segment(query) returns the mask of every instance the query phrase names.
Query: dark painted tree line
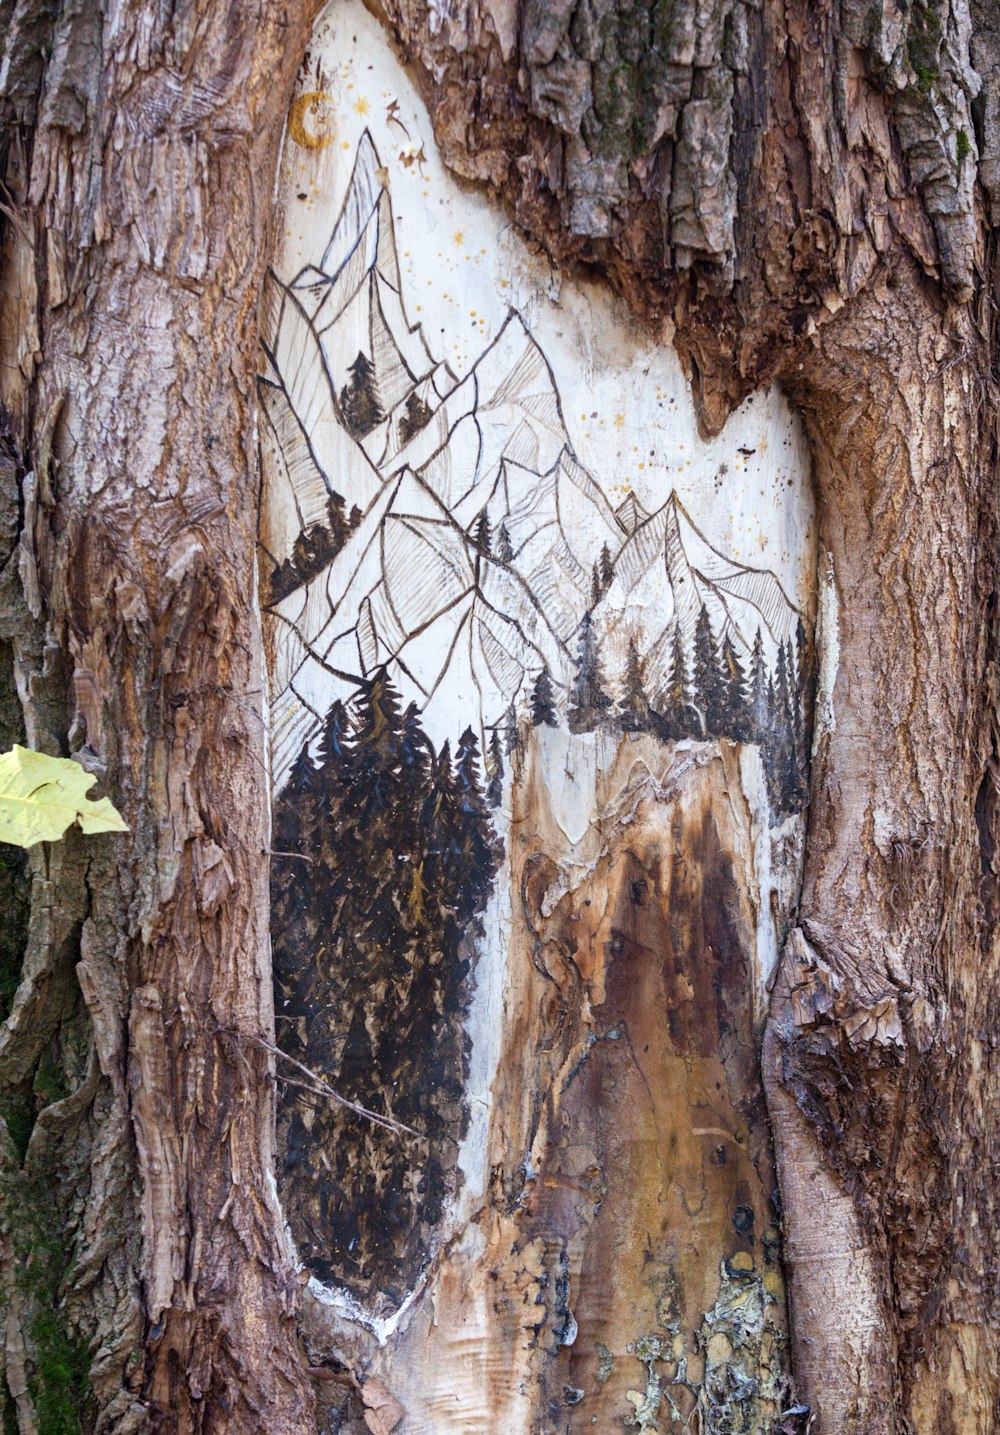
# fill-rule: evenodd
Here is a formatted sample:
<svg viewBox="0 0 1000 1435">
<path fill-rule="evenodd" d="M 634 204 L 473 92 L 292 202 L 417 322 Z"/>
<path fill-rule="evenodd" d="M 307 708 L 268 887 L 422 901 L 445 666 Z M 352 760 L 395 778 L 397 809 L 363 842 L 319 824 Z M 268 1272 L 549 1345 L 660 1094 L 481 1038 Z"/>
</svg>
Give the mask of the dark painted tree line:
<svg viewBox="0 0 1000 1435">
<path fill-rule="evenodd" d="M 362 516 L 360 508 L 355 504 L 348 515 L 343 497 L 338 492 L 332 492 L 327 501 L 327 524 L 315 524 L 301 532 L 295 541 L 291 555 L 273 568 L 270 579 L 269 600 L 275 603 L 316 576 L 332 561 L 359 523 Z"/>
<path fill-rule="evenodd" d="M 273 568 L 269 582 L 269 602 L 277 602 L 314 577 L 332 561 L 361 520 L 361 510 L 355 504 L 348 514 L 343 496 L 334 491 L 328 497 L 326 523 L 312 525 L 298 535 L 291 555 Z M 354 438 L 360 441 L 385 419 L 373 362 L 360 350 L 349 368 L 347 382 L 342 386 L 339 397 L 340 414 L 345 427 Z M 398 426 L 400 445 L 404 444 L 429 421 L 432 411 L 415 388 L 408 396 Z"/>
<path fill-rule="evenodd" d="M 696 625 L 690 666 L 679 626 L 674 625 L 668 676 L 657 692 L 648 691 L 645 666 L 634 635 L 629 639 L 625 673 L 617 702 L 608 691 L 602 671 L 597 638 L 589 610 L 580 622 L 575 674 L 569 693 L 567 720 L 571 732 L 612 729 L 624 732 L 649 732 L 666 742 L 724 737 L 736 742 L 760 745 L 771 803 L 775 813 L 799 811 L 808 793 L 807 708 L 811 687 L 812 655 L 804 624 L 799 620 L 794 647 L 790 639 L 779 644 L 772 671 L 767 662 L 759 628 L 746 666 L 728 630 L 719 642 L 703 604 Z M 543 667 L 534 678 L 530 696 L 531 724 L 558 726 L 556 696 L 549 672 Z M 595 568 L 595 586 L 601 575 Z"/>
<path fill-rule="evenodd" d="M 315 757 L 304 746 L 275 805 L 273 843 L 273 864 L 272 889 L 277 1035 L 283 1049 L 321 1075 L 345 1097 L 420 1131 L 420 1139 L 371 1126 L 323 1097 L 286 1083 L 280 1104 L 280 1122 L 285 1127 L 283 1197 L 301 1256 L 321 1278 L 347 1281 L 357 1293 L 400 1299 L 421 1268 L 447 1197 L 465 1120 L 462 1099 L 468 1057 L 463 1027 L 474 947 L 502 848 L 493 831 L 487 800 L 498 801 L 503 759 L 495 734 L 486 762 L 490 799 L 483 791 L 478 743 L 470 728 L 461 735 L 453 758 L 448 743 L 435 753 L 413 703 L 406 710 L 384 669 L 367 681 L 347 706 L 338 701 L 331 707 Z"/>
</svg>

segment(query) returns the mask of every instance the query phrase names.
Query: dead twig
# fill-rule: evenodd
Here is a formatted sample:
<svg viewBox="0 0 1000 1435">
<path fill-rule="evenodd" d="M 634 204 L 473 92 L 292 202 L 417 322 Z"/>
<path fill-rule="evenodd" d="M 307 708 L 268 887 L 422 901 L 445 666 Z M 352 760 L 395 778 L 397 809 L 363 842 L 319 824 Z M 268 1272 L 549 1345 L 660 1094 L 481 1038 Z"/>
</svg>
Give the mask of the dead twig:
<svg viewBox="0 0 1000 1435">
<path fill-rule="evenodd" d="M 344 1097 L 325 1081 L 323 1077 L 272 1043 L 261 1037 L 229 1028 L 226 1033 L 257 1046 L 294 1067 L 309 1079 L 310 1086 L 279 1075 L 278 1080 L 298 1086 L 331 1100 L 376 1125 L 400 1133 L 405 1133 L 419 1138 L 421 1133 L 396 1119 L 378 1114 Z"/>
</svg>

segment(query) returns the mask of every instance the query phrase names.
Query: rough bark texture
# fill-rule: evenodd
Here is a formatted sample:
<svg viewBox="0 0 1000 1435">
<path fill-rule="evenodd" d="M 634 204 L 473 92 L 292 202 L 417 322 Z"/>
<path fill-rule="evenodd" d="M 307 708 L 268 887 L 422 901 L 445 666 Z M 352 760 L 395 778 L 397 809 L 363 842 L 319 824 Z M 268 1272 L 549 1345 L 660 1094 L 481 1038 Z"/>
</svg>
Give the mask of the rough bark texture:
<svg viewBox="0 0 1000 1435">
<path fill-rule="evenodd" d="M 259 633 L 253 595 L 255 315 L 287 92 L 305 45 L 310 9 L 204 3 L 158 12 L 141 5 L 3 6 L 7 187 L 16 206 L 5 234 L 3 395 L 9 436 L 4 478 L 20 483 L 21 544 L 11 560 L 24 594 L 5 610 L 31 745 L 72 754 L 105 782 L 132 827 L 128 838 L 71 841 L 31 853 L 32 919 L 21 978 L 0 1046 L 9 1143 L 5 1153 L 6 1382 L 21 1429 L 305 1430 L 312 1398 L 295 1340 L 295 1286 L 272 1184 L 273 1089 L 266 1051 L 249 1041 L 272 1032 L 267 930 L 268 839 Z"/>
<path fill-rule="evenodd" d="M 490 186 L 561 264 L 600 268 L 684 354 L 709 431 L 750 388 L 783 377 L 809 423 L 831 583 L 810 832 L 800 915 L 775 992 L 765 1065 L 784 1201 L 797 1375 L 826 1432 L 988 1432 L 1000 1421 L 995 1197 L 997 810 L 994 245 L 989 227 L 1000 203 L 1000 33 L 992 6 L 964 1 L 873 6 L 853 0 L 640 4 L 387 3 L 385 10 L 429 97 L 441 150 L 458 174 Z M 306 1429 L 311 1415 L 294 1344 L 292 1280 L 269 1187 L 271 1098 L 266 1060 L 232 1032 L 268 1032 L 265 781 L 251 554 L 254 313 L 284 99 L 306 43 L 307 8 L 67 6 L 0 2 L 6 159 L 0 391 L 10 421 L 4 480 L 20 483 L 20 546 L 3 571 L 24 595 L 5 604 L 31 745 L 72 752 L 109 781 L 133 834 L 32 855 L 28 950 L 0 1053 L 8 1134 L 3 1199 L 64 1234 L 26 1281 L 24 1258 L 7 1259 L 6 1381 L 24 1431 L 41 1424 L 40 1400 L 89 1396 L 98 1428 Z M 24 1350 L 51 1352 L 50 1375 L 29 1389 Z"/>
<path fill-rule="evenodd" d="M 832 692 L 833 719 L 818 748 L 800 925 L 787 947 L 783 988 L 774 1007 L 776 1116 L 788 1091 L 813 1128 L 778 1146 L 795 1163 L 814 1141 L 812 1165 L 836 1168 L 843 1221 L 831 1219 L 827 1249 L 849 1242 L 860 1250 L 853 1280 L 865 1283 L 876 1324 L 871 1338 L 856 1323 L 852 1282 L 834 1283 L 841 1296 L 825 1299 L 810 1346 L 800 1345 L 799 1370 L 832 1429 L 986 1431 L 996 1426 L 999 1393 L 996 1332 L 995 1079 L 991 1066 L 998 974 L 995 925 L 992 604 L 994 565 L 992 390 L 985 333 L 968 311 L 947 313 L 911 280 L 907 326 L 898 325 L 900 291 L 909 284 L 904 260 L 900 270 L 879 276 L 806 362 L 817 478 L 824 501 L 824 530 L 839 607 L 841 657 Z M 785 1192 L 793 1241 L 814 1222 L 813 1196 L 792 1171 Z M 822 1269 L 805 1250 L 791 1252 L 795 1292 L 822 1281 Z"/>
<path fill-rule="evenodd" d="M 519 16 L 512 5 L 429 7 L 418 0 L 391 0 L 384 8 L 424 81 L 441 149 L 456 172 L 496 187 L 522 223 L 561 261 L 601 267 L 650 320 L 673 319 L 708 429 L 716 429 L 745 392 L 789 369 L 789 348 L 863 288 L 885 255 L 907 251 L 958 300 L 971 298 L 977 260 L 977 161 L 983 149 L 982 190 L 992 197 L 997 96 L 995 23 L 965 3 L 870 6 L 858 0 L 822 3 L 612 4 L 527 4 Z"/>
</svg>

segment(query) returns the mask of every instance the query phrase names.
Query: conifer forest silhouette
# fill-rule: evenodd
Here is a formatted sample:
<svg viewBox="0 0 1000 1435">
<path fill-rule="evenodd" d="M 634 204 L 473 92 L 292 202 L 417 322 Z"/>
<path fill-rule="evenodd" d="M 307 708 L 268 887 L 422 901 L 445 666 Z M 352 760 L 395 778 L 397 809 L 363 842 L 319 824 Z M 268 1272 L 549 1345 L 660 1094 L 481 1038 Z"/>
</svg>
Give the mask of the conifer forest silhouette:
<svg viewBox="0 0 1000 1435">
<path fill-rule="evenodd" d="M 277 851 L 295 855 L 274 858 L 272 885 L 275 981 L 279 1040 L 284 1050 L 330 1080 L 342 1095 L 422 1133 L 419 1138 L 372 1127 L 329 1101 L 293 1087 L 282 1107 L 286 1188 L 301 1255 L 313 1273 L 398 1303 L 422 1266 L 452 1183 L 458 1144 L 463 1133 L 463 1090 L 468 1058 L 462 1022 L 468 999 L 468 978 L 485 907 L 502 851 L 491 821 L 476 736 L 467 728 L 452 755 L 448 742 L 436 753 L 421 727 L 415 704 L 404 709 L 384 668 L 363 685 L 349 705 L 333 703 L 314 760 L 304 747 L 276 804 L 273 840 Z M 490 788 L 498 801 L 497 767 Z"/>
</svg>

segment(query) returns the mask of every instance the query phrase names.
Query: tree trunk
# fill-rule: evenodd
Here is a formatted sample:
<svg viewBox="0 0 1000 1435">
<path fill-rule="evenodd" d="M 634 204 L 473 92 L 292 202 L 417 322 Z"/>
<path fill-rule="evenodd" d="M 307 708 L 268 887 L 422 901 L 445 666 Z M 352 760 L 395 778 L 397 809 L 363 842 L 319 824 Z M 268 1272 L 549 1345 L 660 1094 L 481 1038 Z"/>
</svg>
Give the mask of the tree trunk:
<svg viewBox="0 0 1000 1435">
<path fill-rule="evenodd" d="M 309 14 L 213 4 L 176 12 L 169 27 L 140 4 L 108 12 L 86 5 L 70 11 L 9 14 L 5 60 L 10 119 L 8 184 L 17 202 L 7 229 L 6 335 L 18 334 L 17 364 L 3 370 L 9 435 L 23 500 L 20 544 L 7 566 L 23 578 L 24 598 L 9 610 L 30 745 L 73 755 L 112 791 L 132 831 L 122 842 L 77 839 L 32 854 L 32 918 L 21 981 L 4 1032 L 4 1086 L 22 1141 L 7 1172 L 10 1314 L 7 1383 L 22 1429 L 204 1429 L 307 1429 L 312 1399 L 294 1335 L 295 1283 L 269 1172 L 273 1139 L 273 1076 L 259 1039 L 273 1028 L 267 933 L 268 846 L 259 623 L 253 605 L 255 315 L 286 96 L 305 43 Z"/>
<path fill-rule="evenodd" d="M 501 204 L 536 250 L 512 240 L 511 303 L 562 285 L 568 324 L 598 275 L 628 306 L 638 343 L 673 345 L 685 366 L 706 443 L 750 395 L 780 380 L 809 437 L 817 562 L 798 607 L 815 625 L 819 664 L 808 806 L 762 868 L 762 778 L 748 736 L 665 744 L 625 723 L 583 774 L 581 738 L 552 736 L 542 691 L 503 802 L 510 821 L 489 907 L 468 918 L 455 953 L 497 1005 L 393 989 L 364 966 L 331 977 L 340 1035 L 356 1029 L 381 1056 L 361 1103 L 416 1127 L 419 1137 L 349 1124 L 324 1105 L 302 1161 L 349 1153 L 326 1197 L 326 1234 L 352 1222 L 375 1254 L 359 1272 L 305 1248 L 313 1201 L 294 1174 L 295 1092 L 285 1086 L 276 1146 L 268 878 L 280 996 L 327 935 L 286 921 L 310 861 L 347 871 L 352 852 L 326 836 L 284 858 L 268 826 L 269 765 L 281 751 L 280 609 L 276 586 L 330 563 L 283 529 L 266 392 L 261 413 L 264 630 L 255 596 L 257 304 L 266 347 L 282 293 L 263 274 L 288 238 L 268 230 L 285 118 L 300 67 L 279 215 L 333 201 L 289 175 L 321 176 L 355 95 L 333 81 L 369 17 L 347 0 L 315 24 L 311 7 L 53 8 L 6 2 L 0 88 L 4 110 L 3 281 L 0 293 L 5 659 L 17 680 L 2 693 L 4 735 L 81 760 L 123 810 L 131 834 L 47 845 L 0 872 L 13 921 L 0 990 L 6 1400 L 21 1430 L 311 1430 L 315 1384 L 325 1429 L 420 1430 L 679 1428 L 773 1430 L 849 1431 L 989 1433 L 1000 1418 L 994 1202 L 997 857 L 995 312 L 1000 26 L 986 4 L 742 3 L 433 6 L 388 0 L 380 20 L 427 104 L 433 129 L 422 160 L 398 136 L 406 176 L 438 161 Z M 329 399 L 359 447 L 385 418 L 363 363 Z M 480 1128 L 483 1187 L 460 1202 L 457 1149 Z M 568 838 L 554 774 L 573 769 L 583 826 Z M 367 1205 L 366 1160 L 405 1201 Z M 427 391 L 404 417 L 416 432 L 437 402 Z M 492 1023 L 492 1085 L 474 1084 Z M 805 534 L 809 493 L 787 498 Z"/>
</svg>

